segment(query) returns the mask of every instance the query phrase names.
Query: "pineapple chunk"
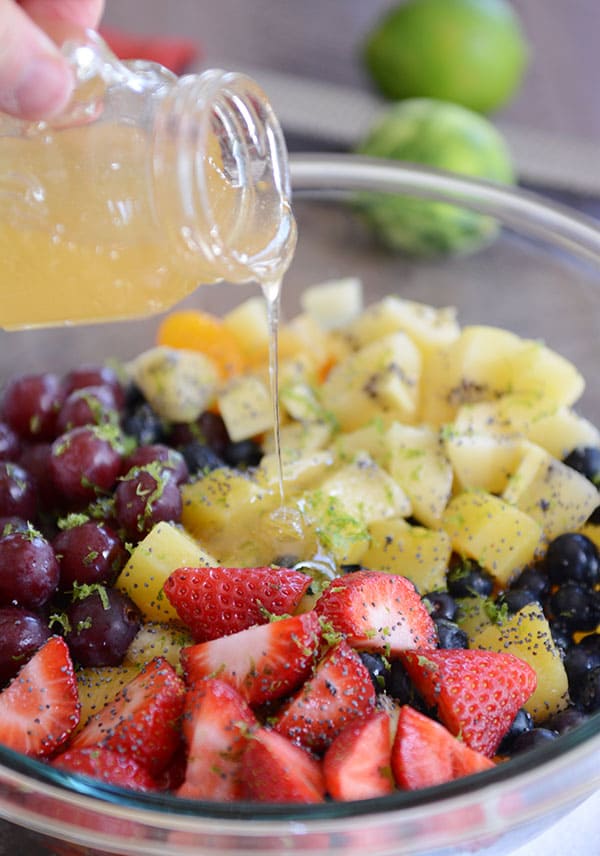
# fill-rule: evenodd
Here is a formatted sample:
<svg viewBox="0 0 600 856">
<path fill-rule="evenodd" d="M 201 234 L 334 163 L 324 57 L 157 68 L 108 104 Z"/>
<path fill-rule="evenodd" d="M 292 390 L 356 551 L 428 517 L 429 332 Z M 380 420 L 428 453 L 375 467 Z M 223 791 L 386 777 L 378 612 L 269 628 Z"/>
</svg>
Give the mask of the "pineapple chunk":
<svg viewBox="0 0 600 856">
<path fill-rule="evenodd" d="M 87 667 L 78 669 L 76 673 L 78 695 L 81 706 L 79 728 L 85 726 L 91 716 L 97 713 L 108 703 L 134 678 L 139 674 L 141 665 L 132 663 L 125 663 L 119 666 Z"/>
<path fill-rule="evenodd" d="M 518 612 L 500 623 L 491 623 L 481 629 L 471 640 L 471 647 L 500 652 L 508 651 L 526 661 L 537 673 L 537 688 L 524 706 L 537 724 L 542 723 L 551 716 L 567 707 L 568 703 L 568 680 L 561 656 L 553 640 L 548 622 L 540 605 L 535 602 L 524 607 Z"/>
<path fill-rule="evenodd" d="M 148 535 L 136 545 L 129 560 L 118 577 L 115 586 L 129 596 L 140 610 L 144 621 L 169 622 L 180 623 L 177 613 L 163 593 L 163 587 L 169 575 L 177 568 L 183 566 L 214 566 L 218 563 L 204 549 L 188 535 L 174 525 L 166 522 L 162 522 L 155 525 Z"/>
<path fill-rule="evenodd" d="M 125 665 L 136 665 L 141 668 L 155 657 L 161 657 L 168 661 L 174 668 L 179 669 L 180 665 L 180 652 L 183 647 L 193 644 L 194 640 L 188 630 L 172 624 L 162 624 L 150 622 L 143 624 L 131 643 L 126 653 L 124 660 Z"/>
<path fill-rule="evenodd" d="M 583 378 L 573 364 L 561 355 L 540 343 L 525 339 L 519 352 L 511 357 L 510 364 L 512 375 L 512 390 L 518 393 L 526 393 L 538 395 L 545 401 L 553 404 L 571 406 L 581 395 L 585 385 Z"/>
<path fill-rule="evenodd" d="M 362 563 L 369 569 L 399 574 L 411 580 L 420 593 L 424 593 L 446 589 L 446 574 L 451 552 L 451 544 L 448 535 L 440 530 L 436 531 L 417 526 L 412 526 L 402 519 L 395 518 L 389 520 L 373 522 L 369 527 L 371 541 L 368 549 L 362 557 Z"/>
<path fill-rule="evenodd" d="M 270 333 L 265 299 L 257 296 L 246 300 L 224 316 L 223 321 L 224 325 L 235 337 L 249 365 L 254 365 L 264 362 L 268 359 Z"/>
<path fill-rule="evenodd" d="M 523 455 L 522 443 L 517 439 L 487 434 L 457 434 L 453 429 L 443 433 L 445 451 L 454 472 L 457 484 L 460 490 L 469 490 L 474 489 L 486 491 L 490 493 L 501 493 L 506 487 L 509 477 L 516 469 Z"/>
<path fill-rule="evenodd" d="M 582 446 L 600 447 L 600 431 L 590 422 L 567 407 L 559 407 L 553 412 L 543 416 L 533 421 L 527 430 L 527 436 L 530 441 L 542 447 L 554 457 L 560 460 L 564 458 L 577 447 Z"/>
<path fill-rule="evenodd" d="M 128 365 L 128 373 L 157 413 L 166 419 L 173 421 L 186 422 L 195 420 L 213 401 L 219 378 L 217 366 L 205 355 L 198 352 L 159 346 L 142 353 Z"/>
<path fill-rule="evenodd" d="M 387 470 L 389 462 L 389 451 L 387 441 L 387 427 L 384 419 L 376 419 L 363 427 L 355 430 L 337 435 L 332 445 L 332 449 L 341 463 L 353 460 L 360 453 L 367 454 L 383 468 Z"/>
<path fill-rule="evenodd" d="M 451 539 L 454 550 L 460 554 L 474 559 L 491 573 L 501 587 L 506 587 L 517 572 L 532 560 L 540 543 L 542 529 L 532 517 L 500 498 L 482 491 L 462 492 L 451 499 L 442 517 L 442 526 Z"/>
<path fill-rule="evenodd" d="M 330 366 L 346 356 L 349 349 L 347 344 L 338 336 L 325 330 L 308 314 L 302 313 L 280 328 L 278 346 L 280 359 L 285 360 L 300 356 L 311 364 L 314 371 L 319 375 Z"/>
<path fill-rule="evenodd" d="M 503 494 L 503 498 L 517 507 L 537 521 L 548 539 L 552 539 L 563 533 L 579 529 L 600 503 L 600 495 L 595 485 L 578 472 L 552 457 L 548 452 L 534 444 L 527 444 L 525 454 L 520 464 L 509 481 Z"/>
<path fill-rule="evenodd" d="M 283 447 L 281 461 L 283 482 L 285 491 L 294 493 L 308 489 L 323 478 L 327 470 L 331 468 L 335 460 L 333 454 L 329 451 L 316 451 L 306 455 L 302 455 L 291 449 Z M 279 490 L 279 464 L 276 454 L 272 453 L 263 457 L 255 473 L 256 482 L 270 491 Z"/>
<path fill-rule="evenodd" d="M 359 316 L 363 308 L 362 282 L 354 276 L 340 279 L 328 281 L 315 285 L 304 290 L 300 299 L 303 310 L 315 320 L 321 328 L 327 330 L 340 329 L 352 322 Z"/>
<path fill-rule="evenodd" d="M 298 506 L 305 521 L 313 530 L 318 541 L 325 553 L 331 556 L 336 564 L 356 564 L 360 562 L 369 545 L 370 539 L 368 528 L 363 520 L 350 514 L 340 499 L 326 494 L 319 488 L 301 495 Z"/>
<path fill-rule="evenodd" d="M 269 387 L 258 377 L 249 375 L 232 379 L 218 397 L 217 401 L 220 412 L 231 440 L 235 442 L 252 437 L 273 428 L 274 420 L 273 407 Z"/>
<path fill-rule="evenodd" d="M 361 347 L 392 333 L 400 331 L 406 333 L 418 346 L 422 351 L 427 352 L 437 347 L 450 344 L 459 336 L 460 329 L 456 320 L 456 310 L 450 307 L 438 309 L 432 306 L 391 295 L 376 303 L 372 304 L 348 327 L 347 332 L 352 342 Z"/>
<path fill-rule="evenodd" d="M 421 358 L 418 348 L 404 333 L 398 332 L 376 341 L 353 353 L 334 367 L 321 387 L 321 399 L 337 419 L 342 429 L 347 431 L 358 428 L 387 412 L 392 416 L 408 421 L 414 418 L 418 407 Z"/>
<path fill-rule="evenodd" d="M 475 595 L 471 597 L 458 598 L 456 601 L 457 612 L 456 621 L 460 627 L 467 635 L 470 647 L 475 647 L 473 641 L 483 629 L 493 623 L 493 618 L 497 612 L 494 602 L 488 598 L 480 595 Z"/>
<path fill-rule="evenodd" d="M 330 421 L 317 422 L 290 423 L 281 427 L 280 434 L 280 440 L 281 448 L 297 452 L 300 456 L 321 450 L 330 442 L 333 431 Z M 275 450 L 274 433 L 267 435 L 263 444 L 263 448 L 266 454 L 272 454 Z"/>
<path fill-rule="evenodd" d="M 439 525 L 440 518 L 449 500 L 452 488 L 453 476 L 451 465 L 445 455 L 437 432 L 428 427 L 415 427 L 394 423 L 387 432 L 387 442 L 389 453 L 389 471 L 394 480 L 401 486 L 410 499 L 412 506 L 412 513 L 419 522 L 434 528 Z"/>
<path fill-rule="evenodd" d="M 305 382 L 300 382 L 279 386 L 279 397 L 282 408 L 292 419 L 303 422 L 326 421 L 327 415 L 313 387 Z"/>
</svg>

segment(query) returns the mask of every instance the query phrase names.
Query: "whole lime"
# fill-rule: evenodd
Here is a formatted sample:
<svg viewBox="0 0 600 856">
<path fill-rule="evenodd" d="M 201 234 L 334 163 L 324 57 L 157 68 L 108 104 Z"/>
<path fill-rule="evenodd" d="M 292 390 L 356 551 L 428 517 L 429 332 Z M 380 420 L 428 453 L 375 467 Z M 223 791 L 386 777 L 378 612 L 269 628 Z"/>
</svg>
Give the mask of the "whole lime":
<svg viewBox="0 0 600 856">
<path fill-rule="evenodd" d="M 455 102 L 482 113 L 490 112 L 508 100 L 518 87 L 527 63 L 528 47 L 518 18 L 507 0 L 410 0 L 391 9 L 372 30 L 366 40 L 364 55 L 366 66 L 375 83 L 385 96 L 396 99 L 424 96 Z"/>
<path fill-rule="evenodd" d="M 462 106 L 432 99 L 409 99 L 393 105 L 373 127 L 357 150 L 360 154 L 429 166 L 451 172 L 503 183 L 514 181 L 511 157 L 503 137 L 488 119 Z M 455 205 L 395 194 L 379 193 L 360 194 L 358 205 L 379 240 L 392 250 L 399 250 L 415 255 L 470 252 L 491 241 L 497 233 L 498 225 L 494 219 Z"/>
</svg>

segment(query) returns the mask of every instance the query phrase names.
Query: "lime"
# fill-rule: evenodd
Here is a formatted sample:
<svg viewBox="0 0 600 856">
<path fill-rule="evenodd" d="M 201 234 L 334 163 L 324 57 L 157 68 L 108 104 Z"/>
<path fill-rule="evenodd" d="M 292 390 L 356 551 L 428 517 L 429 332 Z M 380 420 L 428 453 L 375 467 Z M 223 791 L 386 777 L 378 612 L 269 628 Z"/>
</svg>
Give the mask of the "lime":
<svg viewBox="0 0 600 856">
<path fill-rule="evenodd" d="M 424 96 L 455 102 L 485 114 L 505 103 L 512 96 L 520 82 L 527 62 L 528 48 L 517 16 L 506 0 L 411 0 L 394 8 L 376 25 L 367 38 L 364 55 L 367 68 L 376 84 L 385 96 L 395 99 Z"/>
<path fill-rule="evenodd" d="M 513 182 L 513 170 L 510 154 L 501 134 L 488 119 L 459 105 L 424 98 L 399 101 L 376 123 L 358 149 L 360 154 L 425 165 L 465 175 L 503 183 Z M 443 253 L 465 253 L 477 249 L 494 238 L 498 230 L 497 222 L 493 219 L 454 205 L 394 194 L 367 193 L 361 194 L 358 204 L 377 237 L 390 249 L 403 251 L 415 255 L 431 255 Z"/>
</svg>

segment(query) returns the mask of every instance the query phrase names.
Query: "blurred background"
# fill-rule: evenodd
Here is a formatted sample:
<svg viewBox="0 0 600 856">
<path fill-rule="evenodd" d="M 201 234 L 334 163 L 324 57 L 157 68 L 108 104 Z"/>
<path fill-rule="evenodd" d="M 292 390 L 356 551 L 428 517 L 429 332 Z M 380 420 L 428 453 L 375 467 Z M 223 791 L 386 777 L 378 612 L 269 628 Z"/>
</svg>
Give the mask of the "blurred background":
<svg viewBox="0 0 600 856">
<path fill-rule="evenodd" d="M 290 150 L 339 150 L 352 147 L 359 141 L 384 102 L 379 87 L 364 63 L 364 45 L 369 35 L 392 9 L 406 4 L 385 0 L 251 0 L 221 0 L 217 3 L 206 0 L 108 0 L 104 24 L 118 35 L 150 37 L 149 50 L 165 48 L 164 38 L 177 40 L 167 45 L 163 59 L 173 59 L 179 71 L 216 66 L 252 72 L 266 88 L 286 130 Z M 600 216 L 600 113 L 600 54 L 597 48 L 600 7 L 597 0 L 575 0 L 569 3 L 550 3 L 546 0 L 506 0 L 519 21 L 528 57 L 525 69 L 505 103 L 486 113 L 508 142 L 520 181 L 571 203 L 585 212 Z M 500 63 L 507 47 L 499 47 Z"/>
</svg>

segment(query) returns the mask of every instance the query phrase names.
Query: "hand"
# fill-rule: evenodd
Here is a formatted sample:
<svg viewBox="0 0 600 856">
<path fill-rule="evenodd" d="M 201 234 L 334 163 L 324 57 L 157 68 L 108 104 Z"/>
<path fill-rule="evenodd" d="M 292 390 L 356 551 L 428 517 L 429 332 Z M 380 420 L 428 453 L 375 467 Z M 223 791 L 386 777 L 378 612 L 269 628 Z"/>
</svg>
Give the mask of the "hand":
<svg viewBox="0 0 600 856">
<path fill-rule="evenodd" d="M 103 12 L 104 0 L 0 0 L 0 110 L 22 119 L 32 120 L 49 118 L 61 112 L 68 102 L 73 88 L 72 71 L 54 43 L 44 31 L 45 22 L 64 21 L 83 28 L 96 28 Z"/>
</svg>

